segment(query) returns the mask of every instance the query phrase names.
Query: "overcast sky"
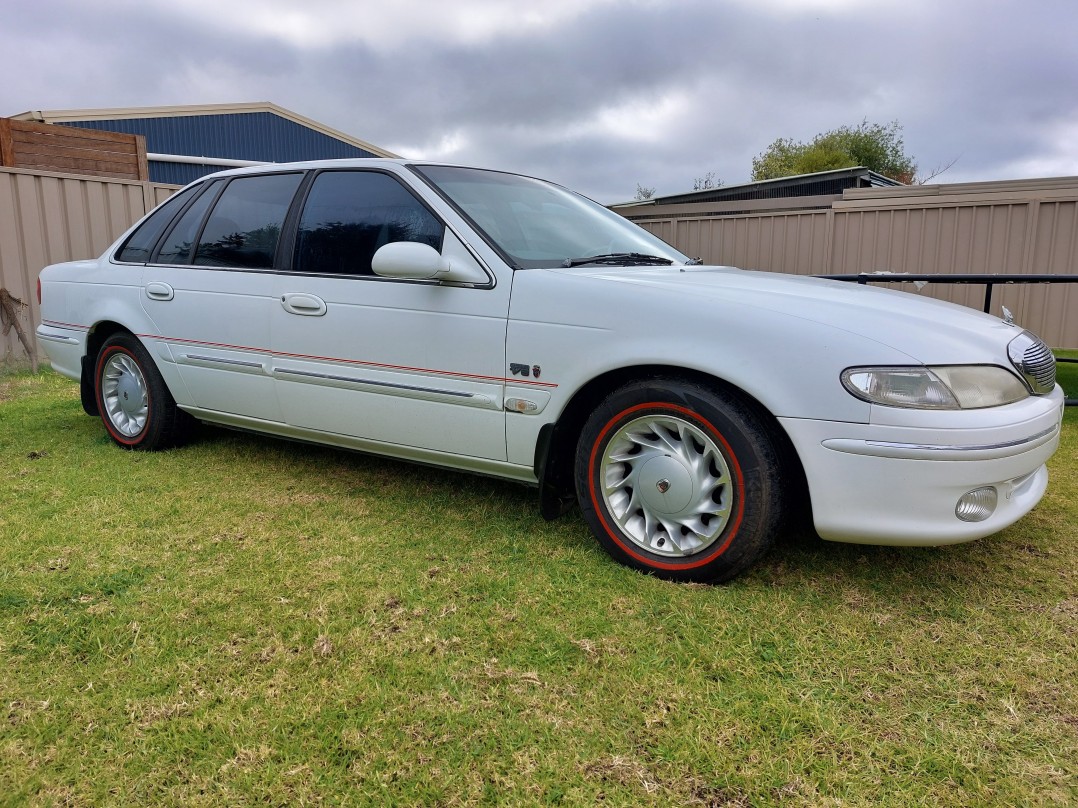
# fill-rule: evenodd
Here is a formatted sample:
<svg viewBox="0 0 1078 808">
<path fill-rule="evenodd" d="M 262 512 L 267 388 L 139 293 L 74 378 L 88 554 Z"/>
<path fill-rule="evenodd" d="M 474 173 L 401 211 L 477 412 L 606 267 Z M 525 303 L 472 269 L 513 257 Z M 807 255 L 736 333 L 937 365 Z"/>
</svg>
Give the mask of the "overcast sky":
<svg viewBox="0 0 1078 808">
<path fill-rule="evenodd" d="M 548 177 L 607 203 L 631 199 L 639 182 L 665 195 L 691 190 L 694 178 L 713 171 L 727 185 L 750 180 L 751 160 L 779 136 L 803 140 L 846 123 L 900 121 L 907 150 L 924 172 L 958 158 L 940 182 L 1078 175 L 1078 3 L 1073 0 L 669 0 L 350 0 L 0 0 L 0 49 L 6 65 L 0 87 L 0 116 L 34 110 L 270 101 L 404 156 L 455 161 Z"/>
</svg>

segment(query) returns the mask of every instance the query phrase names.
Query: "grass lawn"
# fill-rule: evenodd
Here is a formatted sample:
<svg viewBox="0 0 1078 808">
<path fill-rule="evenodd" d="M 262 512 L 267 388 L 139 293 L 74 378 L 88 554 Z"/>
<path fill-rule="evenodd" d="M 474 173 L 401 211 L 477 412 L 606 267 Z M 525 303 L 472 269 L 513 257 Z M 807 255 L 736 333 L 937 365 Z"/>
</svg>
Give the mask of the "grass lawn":
<svg viewBox="0 0 1078 808">
<path fill-rule="evenodd" d="M 1059 362 L 1057 366 L 1057 381 L 1068 397 L 1078 399 L 1078 362 Z M 1078 360 L 1078 350 L 1058 350 L 1053 351 L 1058 359 L 1063 357 Z"/>
<path fill-rule="evenodd" d="M 0 804 L 278 804 L 291 803 L 716 805 L 1078 805 L 1078 409 L 1069 409 L 1048 495 L 1030 517 L 991 539 L 943 549 L 894 549 L 786 539 L 750 575 L 723 587 L 668 584 L 621 568 L 603 555 L 577 514 L 546 524 L 537 514 L 534 492 L 515 485 L 213 429 L 188 448 L 154 455 L 120 451 L 79 407 L 76 385 L 52 373 L 0 375 Z"/>
</svg>

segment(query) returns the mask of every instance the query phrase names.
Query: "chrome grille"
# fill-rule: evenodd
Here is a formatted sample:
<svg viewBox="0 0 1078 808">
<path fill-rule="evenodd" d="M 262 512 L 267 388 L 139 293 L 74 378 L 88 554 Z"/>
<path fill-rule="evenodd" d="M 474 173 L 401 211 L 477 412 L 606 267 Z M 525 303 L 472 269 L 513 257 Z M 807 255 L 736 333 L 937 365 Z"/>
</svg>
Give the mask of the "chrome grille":
<svg viewBox="0 0 1078 808">
<path fill-rule="evenodd" d="M 1045 343 L 1027 330 L 1014 339 L 1008 347 L 1008 353 L 1012 363 L 1022 376 L 1033 393 L 1038 395 L 1050 392 L 1055 387 L 1056 365 L 1055 357 Z"/>
</svg>

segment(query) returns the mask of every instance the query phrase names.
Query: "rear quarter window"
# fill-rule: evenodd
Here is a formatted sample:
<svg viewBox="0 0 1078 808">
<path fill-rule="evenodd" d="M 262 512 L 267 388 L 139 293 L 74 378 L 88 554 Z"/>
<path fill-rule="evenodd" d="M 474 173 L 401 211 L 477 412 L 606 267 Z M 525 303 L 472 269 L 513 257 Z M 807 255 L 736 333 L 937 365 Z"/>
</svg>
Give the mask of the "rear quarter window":
<svg viewBox="0 0 1078 808">
<path fill-rule="evenodd" d="M 185 188 L 171 196 L 155 209 L 130 235 L 116 253 L 115 258 L 119 261 L 135 263 L 144 263 L 148 261 L 155 245 L 171 221 L 189 200 L 204 187 L 202 183 Z"/>
<path fill-rule="evenodd" d="M 215 186 L 219 190 L 221 181 L 218 181 L 192 203 L 171 228 L 162 242 L 156 254 L 152 259 L 152 263 L 169 264 L 185 264 L 189 262 L 193 245 L 206 213 L 216 194 Z"/>
</svg>

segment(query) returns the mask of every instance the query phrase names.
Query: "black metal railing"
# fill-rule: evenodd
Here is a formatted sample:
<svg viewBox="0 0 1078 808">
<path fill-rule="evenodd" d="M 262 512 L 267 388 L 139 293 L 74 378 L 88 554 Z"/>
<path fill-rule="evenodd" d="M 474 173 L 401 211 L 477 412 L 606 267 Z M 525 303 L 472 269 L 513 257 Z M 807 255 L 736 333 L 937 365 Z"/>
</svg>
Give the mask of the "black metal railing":
<svg viewBox="0 0 1078 808">
<path fill-rule="evenodd" d="M 870 283 L 892 283 L 921 282 L 951 284 L 981 284 L 986 286 L 983 311 L 990 314 L 994 288 L 996 285 L 1042 283 L 1078 283 L 1078 275 L 1044 274 L 935 274 L 862 273 L 852 274 L 818 275 L 819 278 L 853 282 L 863 285 Z"/>
<path fill-rule="evenodd" d="M 894 273 L 860 273 L 850 274 L 817 275 L 818 278 L 858 283 L 863 286 L 872 283 L 931 283 L 954 284 L 978 284 L 986 286 L 983 307 L 984 313 L 990 313 L 994 289 L 998 285 L 1044 283 L 1078 283 L 1078 275 L 1046 274 L 916 274 Z M 1056 356 L 1056 362 L 1078 363 L 1077 359 Z M 1078 398 L 1070 398 L 1066 400 L 1066 406 L 1078 406 Z"/>
</svg>

